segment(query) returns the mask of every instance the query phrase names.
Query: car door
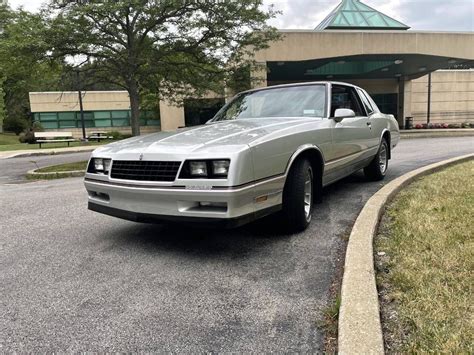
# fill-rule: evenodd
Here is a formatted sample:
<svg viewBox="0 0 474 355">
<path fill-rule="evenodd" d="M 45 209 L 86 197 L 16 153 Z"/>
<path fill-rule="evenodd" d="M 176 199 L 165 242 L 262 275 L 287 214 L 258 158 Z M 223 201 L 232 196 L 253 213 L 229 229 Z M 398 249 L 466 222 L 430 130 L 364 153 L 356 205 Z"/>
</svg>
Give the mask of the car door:
<svg viewBox="0 0 474 355">
<path fill-rule="evenodd" d="M 332 133 L 333 141 L 331 159 L 329 162 L 329 168 L 336 171 L 341 169 L 343 174 L 347 174 L 350 169 L 363 159 L 364 152 L 368 150 L 370 144 L 371 134 L 371 129 L 369 120 L 367 114 L 355 87 L 347 85 L 335 84 L 331 88 L 331 103 L 330 118 L 334 117 L 336 109 L 341 108 L 352 109 L 355 113 L 355 117 L 351 117 L 345 118 L 338 122 L 332 118 Z"/>
<path fill-rule="evenodd" d="M 363 90 L 357 87 L 357 91 L 364 107 L 367 113 L 368 119 L 368 124 L 370 129 L 369 134 L 370 132 L 369 143 L 369 148 L 374 149 L 378 149 L 380 142 L 381 133 L 384 127 L 384 121 L 380 118 L 380 114 L 370 101 L 368 94 Z"/>
</svg>

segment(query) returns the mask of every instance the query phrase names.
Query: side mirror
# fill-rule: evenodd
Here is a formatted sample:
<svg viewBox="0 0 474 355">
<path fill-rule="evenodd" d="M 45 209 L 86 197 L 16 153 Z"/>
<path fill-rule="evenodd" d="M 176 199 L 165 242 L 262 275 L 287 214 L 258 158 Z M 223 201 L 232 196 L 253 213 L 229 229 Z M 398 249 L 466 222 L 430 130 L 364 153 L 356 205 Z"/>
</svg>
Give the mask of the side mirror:
<svg viewBox="0 0 474 355">
<path fill-rule="evenodd" d="M 335 110 L 334 119 L 336 122 L 340 122 L 345 118 L 355 117 L 356 116 L 354 111 L 350 109 L 340 108 Z"/>
</svg>

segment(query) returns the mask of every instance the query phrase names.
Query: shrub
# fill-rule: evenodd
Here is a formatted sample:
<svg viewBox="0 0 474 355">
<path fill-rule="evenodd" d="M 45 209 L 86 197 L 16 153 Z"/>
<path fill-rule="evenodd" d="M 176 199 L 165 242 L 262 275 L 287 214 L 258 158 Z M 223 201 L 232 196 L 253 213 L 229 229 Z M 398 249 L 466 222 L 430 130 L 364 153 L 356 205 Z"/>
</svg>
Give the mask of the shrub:
<svg viewBox="0 0 474 355">
<path fill-rule="evenodd" d="M 32 128 L 34 132 L 44 132 L 44 128 L 43 127 L 39 121 L 34 121 L 32 124 L 31 128 Z"/>
<path fill-rule="evenodd" d="M 19 118 L 14 119 L 14 118 L 7 117 L 4 121 L 3 125 L 4 131 L 8 132 L 12 132 L 18 135 L 22 132 L 28 127 L 28 123 L 25 119 Z"/>
<path fill-rule="evenodd" d="M 415 128 L 418 129 L 422 129 L 423 128 L 421 124 L 416 124 Z"/>
<path fill-rule="evenodd" d="M 470 128 L 474 128 L 474 122 L 471 122 L 470 124 Z"/>
<path fill-rule="evenodd" d="M 450 126 L 448 124 L 444 123 L 442 123 L 441 126 L 443 128 L 447 128 Z"/>
<path fill-rule="evenodd" d="M 469 122 L 465 122 L 461 124 L 461 127 L 464 128 L 470 128 L 470 123 Z"/>
<path fill-rule="evenodd" d="M 114 140 L 118 140 L 122 139 L 123 134 L 118 131 L 109 131 L 111 132 L 107 132 L 107 136 L 109 136 L 113 137 Z"/>
<path fill-rule="evenodd" d="M 452 124 L 448 124 L 448 128 L 461 128 L 461 124 L 455 123 L 450 123 Z"/>
<path fill-rule="evenodd" d="M 106 135 L 113 137 L 114 140 L 120 140 L 129 138 L 134 137 L 130 134 L 124 133 L 122 133 L 118 131 L 111 131 L 106 133 L 108 134 Z"/>
<path fill-rule="evenodd" d="M 22 143 L 34 144 L 36 143 L 36 139 L 34 135 L 35 132 L 40 132 L 44 131 L 44 129 L 39 121 L 34 121 L 29 129 L 24 132 L 24 133 L 20 134 L 19 141 Z"/>
</svg>

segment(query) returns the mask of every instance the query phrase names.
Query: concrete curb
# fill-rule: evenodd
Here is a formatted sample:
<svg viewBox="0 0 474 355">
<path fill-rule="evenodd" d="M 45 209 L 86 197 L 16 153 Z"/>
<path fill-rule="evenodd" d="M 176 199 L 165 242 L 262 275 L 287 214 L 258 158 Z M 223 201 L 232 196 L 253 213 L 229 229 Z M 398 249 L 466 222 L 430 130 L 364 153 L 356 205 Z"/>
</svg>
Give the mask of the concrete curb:
<svg viewBox="0 0 474 355">
<path fill-rule="evenodd" d="M 400 138 L 403 139 L 426 138 L 451 137 L 463 137 L 474 136 L 474 129 L 468 128 L 462 129 L 424 129 L 402 130 L 400 132 Z"/>
<path fill-rule="evenodd" d="M 28 179 L 36 180 L 43 179 L 55 179 L 71 177 L 81 177 L 85 175 L 85 170 L 66 171 L 58 172 L 45 172 L 41 173 L 35 171 L 38 169 L 34 169 L 27 172 L 26 177 Z"/>
<path fill-rule="evenodd" d="M 360 213 L 353 227 L 347 248 L 341 292 L 341 302 L 339 314 L 338 335 L 338 354 L 384 354 L 384 345 L 380 319 L 378 295 L 376 285 L 373 252 L 373 239 L 376 233 L 380 217 L 386 204 L 404 187 L 420 177 L 430 174 L 451 165 L 469 160 L 474 159 L 474 153 L 429 165 L 410 172 L 388 183 L 369 199 Z"/>
<path fill-rule="evenodd" d="M 52 155 L 68 154 L 86 152 L 91 152 L 101 146 L 87 146 L 89 147 L 78 148 L 74 148 L 67 150 L 49 149 L 45 149 L 41 151 L 12 151 L 0 152 L 0 159 L 4 159 L 26 157 Z M 61 149 L 69 149 L 67 148 L 58 148 Z"/>
</svg>

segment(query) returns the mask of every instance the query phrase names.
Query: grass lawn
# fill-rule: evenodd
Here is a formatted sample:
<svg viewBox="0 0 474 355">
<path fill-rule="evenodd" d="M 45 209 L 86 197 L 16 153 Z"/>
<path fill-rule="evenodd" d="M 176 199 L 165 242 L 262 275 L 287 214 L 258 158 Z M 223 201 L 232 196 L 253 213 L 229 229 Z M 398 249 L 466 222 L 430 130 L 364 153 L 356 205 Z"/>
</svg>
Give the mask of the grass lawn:
<svg viewBox="0 0 474 355">
<path fill-rule="evenodd" d="M 36 172 L 43 173 L 52 172 L 56 172 L 73 171 L 86 170 L 87 165 L 88 161 L 80 161 L 82 162 L 69 163 L 58 165 L 50 166 L 38 169 Z"/>
<path fill-rule="evenodd" d="M 12 133 L 0 133 L 0 151 L 26 150 L 39 149 L 39 144 L 34 144 L 20 143 L 18 139 L 19 137 Z M 78 142 L 71 142 L 70 145 L 72 147 L 79 146 L 96 145 L 100 145 L 112 142 L 111 141 L 101 141 L 100 143 L 95 141 L 86 143 Z M 54 148 L 61 148 L 68 147 L 67 143 L 46 143 L 48 144 L 43 144 L 41 149 Z"/>
<path fill-rule="evenodd" d="M 375 244 L 375 255 L 377 270 L 377 282 L 380 294 L 382 318 L 387 353 L 422 353 L 426 352 L 445 353 L 474 353 L 474 309 L 473 304 L 474 266 L 474 161 L 469 161 L 449 168 L 421 179 L 402 191 L 390 205 L 383 218 Z"/>
</svg>

